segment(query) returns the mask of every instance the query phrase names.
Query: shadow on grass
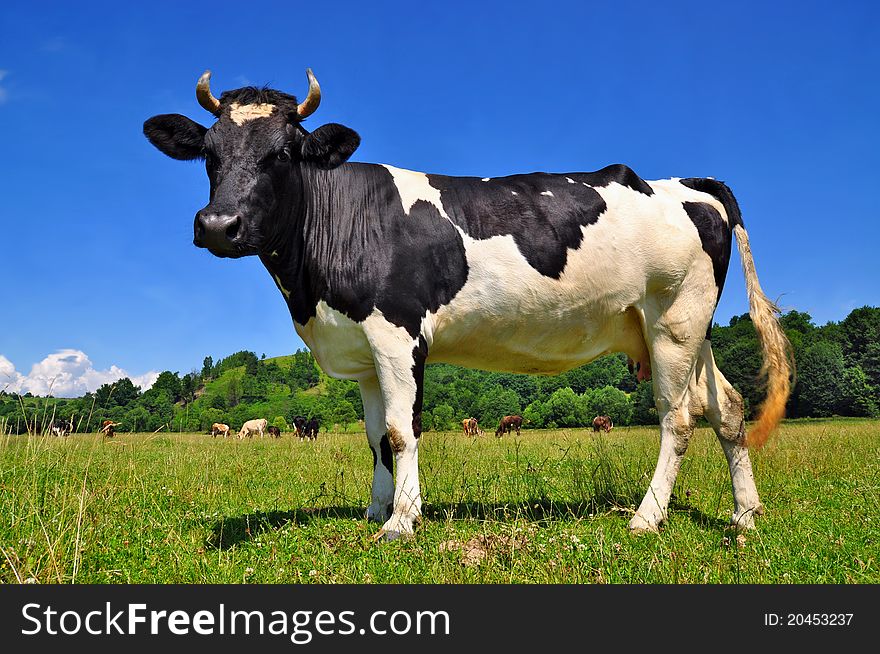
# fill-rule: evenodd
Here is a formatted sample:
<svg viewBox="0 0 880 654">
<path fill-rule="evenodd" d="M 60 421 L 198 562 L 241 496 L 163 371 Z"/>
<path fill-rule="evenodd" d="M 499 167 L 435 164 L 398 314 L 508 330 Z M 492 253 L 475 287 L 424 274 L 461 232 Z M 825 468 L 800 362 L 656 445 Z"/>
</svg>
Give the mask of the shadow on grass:
<svg viewBox="0 0 880 654">
<path fill-rule="evenodd" d="M 544 498 L 508 503 L 467 502 L 431 504 L 423 506 L 423 516 L 428 520 L 499 520 L 522 519 L 537 522 L 552 520 L 585 518 L 590 515 L 618 511 L 624 516 L 629 516 L 642 498 L 639 494 L 619 494 L 607 492 L 580 502 L 558 502 Z M 365 509 L 359 506 L 333 506 L 324 508 L 308 508 L 286 511 L 261 511 L 243 515 L 222 518 L 212 525 L 210 535 L 205 542 L 206 548 L 223 550 L 254 539 L 262 533 L 277 530 L 291 524 L 303 526 L 315 520 L 334 519 L 364 519 Z M 701 527 L 722 531 L 728 526 L 725 521 L 708 515 L 696 508 L 680 502 L 673 496 L 669 510 L 687 514 L 693 522 Z"/>
</svg>

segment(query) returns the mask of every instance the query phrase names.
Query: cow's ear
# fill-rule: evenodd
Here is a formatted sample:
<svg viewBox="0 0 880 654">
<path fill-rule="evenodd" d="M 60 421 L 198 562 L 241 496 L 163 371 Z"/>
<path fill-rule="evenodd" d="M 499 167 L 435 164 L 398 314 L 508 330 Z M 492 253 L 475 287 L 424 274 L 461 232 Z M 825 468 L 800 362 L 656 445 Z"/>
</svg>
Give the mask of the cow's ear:
<svg viewBox="0 0 880 654">
<path fill-rule="evenodd" d="M 154 146 L 169 157 L 180 160 L 192 160 L 204 157 L 204 138 L 207 128 L 180 114 L 161 114 L 153 117 L 144 122 L 143 133 Z"/>
<path fill-rule="evenodd" d="M 330 123 L 317 128 L 306 136 L 303 142 L 301 152 L 303 160 L 325 169 L 332 169 L 345 162 L 355 151 L 360 143 L 360 137 L 355 131 L 340 124 Z"/>
</svg>

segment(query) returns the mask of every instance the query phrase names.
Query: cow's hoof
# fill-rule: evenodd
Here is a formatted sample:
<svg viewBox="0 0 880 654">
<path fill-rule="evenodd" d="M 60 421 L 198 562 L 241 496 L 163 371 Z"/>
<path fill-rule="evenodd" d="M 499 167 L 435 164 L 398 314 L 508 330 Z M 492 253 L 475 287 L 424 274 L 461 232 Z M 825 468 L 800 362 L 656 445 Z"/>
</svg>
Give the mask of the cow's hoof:
<svg viewBox="0 0 880 654">
<path fill-rule="evenodd" d="M 763 505 L 759 505 L 752 509 L 747 509 L 736 511 L 731 518 L 730 527 L 738 531 L 746 531 L 756 529 L 754 516 L 764 514 Z"/>
<path fill-rule="evenodd" d="M 401 538 L 408 538 L 413 536 L 416 518 L 409 516 L 393 515 L 382 527 L 373 538 L 376 541 L 392 541 Z"/>
<path fill-rule="evenodd" d="M 637 535 L 647 533 L 659 533 L 659 521 L 650 521 L 646 519 L 637 512 L 630 521 L 628 527 L 631 533 Z"/>
</svg>

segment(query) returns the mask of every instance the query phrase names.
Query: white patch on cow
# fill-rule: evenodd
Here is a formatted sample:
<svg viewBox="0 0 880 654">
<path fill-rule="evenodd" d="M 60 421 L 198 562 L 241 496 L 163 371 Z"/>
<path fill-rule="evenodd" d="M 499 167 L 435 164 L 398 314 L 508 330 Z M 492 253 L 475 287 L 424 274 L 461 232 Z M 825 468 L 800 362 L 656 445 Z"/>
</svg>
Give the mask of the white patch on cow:
<svg viewBox="0 0 880 654">
<path fill-rule="evenodd" d="M 486 182 L 490 181 L 491 178 L 485 177 L 487 178 L 482 178 L 483 183 L 484 182 Z"/>
<path fill-rule="evenodd" d="M 290 298 L 291 292 L 283 287 L 282 283 L 278 275 L 273 275 L 277 286 L 287 300 Z"/>
<path fill-rule="evenodd" d="M 554 197 L 554 194 L 550 191 L 544 191 L 540 193 L 544 196 Z"/>
<path fill-rule="evenodd" d="M 668 197 L 677 199 L 680 202 L 686 201 L 703 203 L 708 204 L 717 210 L 723 219 L 729 224 L 729 218 L 723 205 L 719 199 L 710 194 L 693 189 L 680 183 L 680 178 L 672 178 L 665 180 L 656 180 L 648 182 L 649 186 L 654 190 L 656 194 L 663 194 Z"/>
<path fill-rule="evenodd" d="M 304 325 L 294 322 L 295 330 L 309 348 L 319 365 L 329 376 L 344 379 L 360 379 L 373 376 L 375 371 L 372 353 L 368 342 L 364 335 L 363 324 L 355 322 L 340 312 L 333 309 L 323 300 L 316 305 L 316 314 Z"/>
<path fill-rule="evenodd" d="M 425 173 L 411 171 L 394 167 L 386 164 L 382 164 L 392 175 L 394 183 L 398 190 L 404 210 L 407 215 L 415 203 L 420 200 L 428 202 L 436 207 L 441 215 L 451 222 L 442 204 L 440 190 L 431 186 Z"/>
<path fill-rule="evenodd" d="M 576 183 L 575 180 L 574 180 L 569 177 L 565 177 L 566 181 L 571 184 L 575 184 Z"/>
<path fill-rule="evenodd" d="M 519 194 L 518 193 L 514 191 L 510 192 L 515 196 Z"/>
<path fill-rule="evenodd" d="M 276 108 L 275 104 L 259 103 L 241 105 L 233 102 L 230 106 L 230 118 L 236 125 L 241 126 L 244 122 L 255 119 L 268 117 L 273 113 Z"/>
</svg>

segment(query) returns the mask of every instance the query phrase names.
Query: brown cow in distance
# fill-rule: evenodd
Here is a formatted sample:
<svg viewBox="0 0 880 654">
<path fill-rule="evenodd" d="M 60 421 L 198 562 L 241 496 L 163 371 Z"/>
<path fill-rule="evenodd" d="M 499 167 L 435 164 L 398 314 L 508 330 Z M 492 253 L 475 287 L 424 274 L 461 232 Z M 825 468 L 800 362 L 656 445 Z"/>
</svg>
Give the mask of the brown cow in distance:
<svg viewBox="0 0 880 654">
<path fill-rule="evenodd" d="M 613 428 L 613 422 L 609 416 L 596 416 L 592 422 L 592 427 L 594 432 L 598 432 L 603 429 L 606 433 L 610 432 Z"/>
<path fill-rule="evenodd" d="M 104 436 L 108 438 L 112 438 L 115 434 L 115 427 L 119 426 L 121 423 L 116 423 L 111 420 L 104 420 L 101 427 L 100 431 Z"/>
<path fill-rule="evenodd" d="M 222 423 L 212 423 L 211 433 L 212 437 L 217 437 L 215 436 L 221 435 L 225 438 L 229 436 L 230 429 L 229 425 Z"/>
<path fill-rule="evenodd" d="M 280 438 L 281 436 L 281 432 L 278 426 L 268 426 L 267 431 L 269 435 L 276 438 Z"/>
<path fill-rule="evenodd" d="M 505 433 L 509 434 L 513 428 L 519 436 L 523 420 L 523 417 L 516 415 L 503 416 L 495 433 L 496 437 L 500 437 Z"/>
<path fill-rule="evenodd" d="M 484 431 L 479 428 L 478 422 L 475 418 L 471 417 L 463 420 L 462 423 L 464 435 L 469 436 L 478 436 L 483 435 Z"/>
</svg>

